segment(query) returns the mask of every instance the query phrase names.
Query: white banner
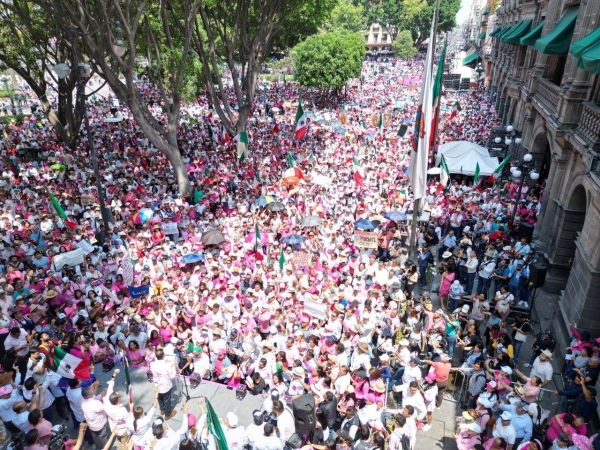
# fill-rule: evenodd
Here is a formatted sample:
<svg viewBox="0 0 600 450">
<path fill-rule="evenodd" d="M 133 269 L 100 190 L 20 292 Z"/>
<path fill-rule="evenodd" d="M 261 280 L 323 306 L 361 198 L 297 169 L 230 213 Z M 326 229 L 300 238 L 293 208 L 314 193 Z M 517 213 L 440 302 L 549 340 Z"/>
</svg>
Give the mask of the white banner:
<svg viewBox="0 0 600 450">
<path fill-rule="evenodd" d="M 326 304 L 318 303 L 309 299 L 305 299 L 304 304 L 304 312 L 312 317 L 316 318 L 320 320 L 325 318 Z"/>
<path fill-rule="evenodd" d="M 86 241 L 84 240 L 81 241 L 77 242 L 76 245 L 79 248 L 83 250 L 86 255 L 91 253 L 96 249 Z"/>
<path fill-rule="evenodd" d="M 122 265 L 123 273 L 122 272 L 124 283 L 128 286 L 132 286 L 134 278 L 134 269 L 131 262 L 131 258 L 129 252 L 126 252 L 124 257 L 122 261 Z"/>
<path fill-rule="evenodd" d="M 162 228 L 165 234 L 168 235 L 178 234 L 178 227 L 176 222 L 163 222 L 162 224 Z"/>
<path fill-rule="evenodd" d="M 80 248 L 69 252 L 56 255 L 53 259 L 53 265 L 56 271 L 60 271 L 65 265 L 75 266 L 83 263 L 85 254 L 84 250 Z"/>
</svg>

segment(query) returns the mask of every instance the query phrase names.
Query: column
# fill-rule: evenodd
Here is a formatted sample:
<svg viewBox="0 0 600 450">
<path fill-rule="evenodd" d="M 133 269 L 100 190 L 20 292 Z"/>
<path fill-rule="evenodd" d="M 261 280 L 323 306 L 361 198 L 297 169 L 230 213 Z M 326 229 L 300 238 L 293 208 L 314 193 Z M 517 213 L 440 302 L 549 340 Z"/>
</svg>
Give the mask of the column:
<svg viewBox="0 0 600 450">
<path fill-rule="evenodd" d="M 537 240 L 536 244 L 542 251 L 546 250 L 549 236 L 553 230 L 552 229 L 556 207 L 556 200 L 559 196 L 565 172 L 567 160 L 558 160 L 553 155 L 550 172 L 547 180 L 546 189 L 541 208 L 541 213 L 542 217 L 538 219 L 534 233 L 534 236 Z"/>
</svg>

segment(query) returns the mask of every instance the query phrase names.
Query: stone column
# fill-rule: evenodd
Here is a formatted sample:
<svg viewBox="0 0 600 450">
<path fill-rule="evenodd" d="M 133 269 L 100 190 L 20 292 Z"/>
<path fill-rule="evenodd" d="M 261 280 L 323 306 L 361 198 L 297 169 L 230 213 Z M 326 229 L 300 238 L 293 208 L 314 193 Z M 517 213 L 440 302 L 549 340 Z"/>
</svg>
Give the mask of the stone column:
<svg viewBox="0 0 600 450">
<path fill-rule="evenodd" d="M 550 235 L 553 231 L 553 227 L 557 203 L 562 185 L 566 167 L 567 160 L 558 160 L 553 155 L 550 172 L 546 184 L 546 191 L 542 202 L 541 211 L 541 218 L 538 219 L 534 232 L 534 239 L 536 239 L 536 245 L 542 252 L 546 253 Z"/>
</svg>

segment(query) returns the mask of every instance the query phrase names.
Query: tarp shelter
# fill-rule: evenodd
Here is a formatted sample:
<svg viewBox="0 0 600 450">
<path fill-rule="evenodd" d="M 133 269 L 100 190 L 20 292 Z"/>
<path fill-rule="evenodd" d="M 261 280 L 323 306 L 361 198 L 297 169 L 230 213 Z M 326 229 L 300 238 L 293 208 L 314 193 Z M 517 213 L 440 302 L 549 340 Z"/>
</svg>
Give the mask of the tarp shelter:
<svg viewBox="0 0 600 450">
<path fill-rule="evenodd" d="M 541 36 L 545 22 L 543 19 L 536 27 L 527 33 L 527 34 L 520 38 L 520 45 L 527 46 L 533 46 L 535 43 Z"/>
<path fill-rule="evenodd" d="M 450 173 L 474 176 L 477 164 L 479 164 L 480 172 L 480 176 L 484 175 L 487 176 L 492 174 L 499 164 L 498 158 L 490 157 L 487 149 L 474 143 L 466 141 L 454 141 L 443 144 L 439 148 L 436 160 L 436 165 L 440 165 L 441 155 L 443 155 Z"/>
</svg>

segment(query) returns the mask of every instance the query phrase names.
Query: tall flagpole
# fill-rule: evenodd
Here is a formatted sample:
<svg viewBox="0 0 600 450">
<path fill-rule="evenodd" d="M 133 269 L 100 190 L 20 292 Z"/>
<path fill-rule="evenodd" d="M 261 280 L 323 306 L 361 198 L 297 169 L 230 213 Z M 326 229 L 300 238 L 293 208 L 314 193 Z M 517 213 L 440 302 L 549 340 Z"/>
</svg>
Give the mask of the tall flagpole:
<svg viewBox="0 0 600 450">
<path fill-rule="evenodd" d="M 443 88 L 444 71 L 443 67 L 445 64 L 445 52 L 443 52 L 444 58 L 443 62 L 440 58 L 439 64 L 442 68 L 441 69 L 441 80 L 440 94 L 438 95 L 436 109 L 435 121 L 433 130 L 432 134 L 432 138 L 431 142 L 433 147 L 431 152 L 432 156 L 432 162 L 436 162 L 437 147 L 438 149 L 437 140 L 438 128 L 440 120 L 441 114 L 441 91 Z M 447 47 L 447 34 L 445 38 L 444 49 L 448 48 Z"/>
<path fill-rule="evenodd" d="M 415 123 L 415 133 L 410 165 L 409 171 L 414 200 L 409 253 L 411 257 L 415 257 L 416 244 L 417 240 L 417 229 L 420 205 L 420 200 L 425 197 L 426 183 L 427 161 L 429 157 L 429 143 L 430 137 L 425 128 L 428 127 L 431 133 L 432 121 L 431 113 L 433 109 L 433 100 L 431 97 L 432 80 L 434 57 L 436 45 L 436 33 L 439 14 L 440 0 L 436 0 L 429 40 L 429 46 L 424 71 L 420 99 L 420 104 Z"/>
</svg>

